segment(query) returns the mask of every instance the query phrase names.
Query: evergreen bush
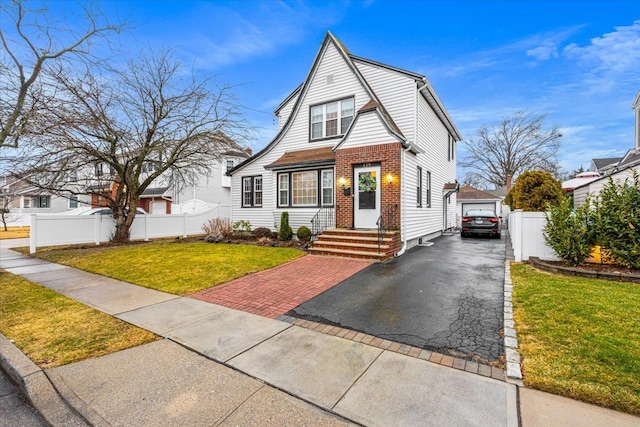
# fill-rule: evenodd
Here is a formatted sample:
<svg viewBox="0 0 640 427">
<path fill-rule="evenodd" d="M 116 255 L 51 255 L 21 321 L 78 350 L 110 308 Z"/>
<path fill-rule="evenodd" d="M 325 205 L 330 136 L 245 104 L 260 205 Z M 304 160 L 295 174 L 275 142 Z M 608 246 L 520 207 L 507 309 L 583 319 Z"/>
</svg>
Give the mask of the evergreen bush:
<svg viewBox="0 0 640 427">
<path fill-rule="evenodd" d="M 307 227 L 306 226 L 302 226 L 297 229 L 296 234 L 299 240 L 304 241 L 304 240 L 308 240 L 311 238 L 312 234 L 311 230 Z"/>
<path fill-rule="evenodd" d="M 550 208 L 546 215 L 547 221 L 543 232 L 545 240 L 566 263 L 572 266 L 580 266 L 591 253 L 591 249 L 595 242 L 595 233 L 593 221 L 594 217 L 594 213 L 590 206 L 590 200 L 574 211 L 572 198 L 564 198 L 559 204 Z"/>
<path fill-rule="evenodd" d="M 289 224 L 289 215 L 287 211 L 281 213 L 281 219 L 279 233 L 278 235 L 280 240 L 287 241 L 291 240 L 293 236 L 293 231 Z"/>
</svg>

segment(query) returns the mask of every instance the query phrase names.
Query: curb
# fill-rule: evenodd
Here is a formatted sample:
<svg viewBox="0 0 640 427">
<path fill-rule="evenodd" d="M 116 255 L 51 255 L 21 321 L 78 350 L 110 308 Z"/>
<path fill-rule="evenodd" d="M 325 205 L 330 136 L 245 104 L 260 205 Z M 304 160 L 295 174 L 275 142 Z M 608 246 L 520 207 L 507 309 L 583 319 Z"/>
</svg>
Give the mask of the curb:
<svg viewBox="0 0 640 427">
<path fill-rule="evenodd" d="M 510 260 L 505 260 L 505 267 L 504 294 L 504 344 L 506 359 L 506 376 L 509 381 L 522 386 L 522 373 L 520 364 L 521 360 L 518 348 L 518 342 L 513 315 L 512 294 L 513 286 L 510 273 Z"/>
<path fill-rule="evenodd" d="M 26 400 L 36 409 L 49 425 L 56 426 L 88 426 L 87 421 L 71 408 L 67 404 L 58 393 L 43 370 L 36 365 L 9 340 L 4 335 L 0 334 L 0 367 L 17 387 Z"/>
</svg>

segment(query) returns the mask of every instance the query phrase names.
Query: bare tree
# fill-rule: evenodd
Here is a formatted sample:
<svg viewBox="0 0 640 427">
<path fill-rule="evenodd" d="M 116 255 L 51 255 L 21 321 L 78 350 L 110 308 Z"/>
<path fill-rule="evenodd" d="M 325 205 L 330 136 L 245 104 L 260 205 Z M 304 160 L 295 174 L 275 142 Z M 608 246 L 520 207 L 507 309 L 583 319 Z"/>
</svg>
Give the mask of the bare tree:
<svg viewBox="0 0 640 427">
<path fill-rule="evenodd" d="M 185 71 L 169 51 L 151 52 L 128 62 L 121 69 L 111 69 L 101 74 L 94 71 L 73 79 L 65 73 L 51 76 L 57 82 L 58 101 L 50 105 L 48 113 L 53 118 L 52 125 L 38 138 L 31 138 L 22 145 L 20 170 L 25 171 L 21 177 L 32 184 L 56 194 L 93 195 L 102 199 L 112 210 L 117 225 L 112 241 L 126 242 L 142 193 L 160 182 L 173 186 L 194 182 L 198 176 L 209 173 L 225 151 L 237 146 L 229 137 L 242 138 L 246 129 L 243 121 L 236 111 L 237 103 L 229 86 L 216 84 L 216 78 Z"/>
<path fill-rule="evenodd" d="M 83 8 L 83 29 L 79 31 L 71 27 L 50 20 L 47 8 L 31 9 L 26 0 L 8 0 L 0 2 L 0 42 L 2 46 L 0 50 L 0 149 L 4 146 L 17 146 L 20 136 L 29 132 L 29 127 L 35 117 L 42 112 L 41 108 L 47 103 L 54 92 L 44 87 L 43 74 L 48 64 L 55 64 L 60 68 L 62 59 L 71 57 L 87 59 L 91 57 L 90 48 L 95 40 L 123 30 L 124 26 L 109 24 L 101 13 L 88 7 Z"/>
<path fill-rule="evenodd" d="M 557 176 L 560 171 L 557 160 L 557 153 L 560 146 L 561 133 L 556 125 L 546 128 L 544 121 L 546 117 L 544 114 L 536 115 L 526 111 L 519 111 L 505 117 L 499 125 L 489 127 L 483 126 L 477 132 L 476 136 L 464 141 L 468 153 L 462 160 L 460 165 L 470 170 L 468 179 L 477 182 L 487 182 L 498 187 L 506 185 L 506 179 L 509 174 L 515 179 L 520 173 L 530 170 L 540 170 L 547 171 Z"/>
</svg>

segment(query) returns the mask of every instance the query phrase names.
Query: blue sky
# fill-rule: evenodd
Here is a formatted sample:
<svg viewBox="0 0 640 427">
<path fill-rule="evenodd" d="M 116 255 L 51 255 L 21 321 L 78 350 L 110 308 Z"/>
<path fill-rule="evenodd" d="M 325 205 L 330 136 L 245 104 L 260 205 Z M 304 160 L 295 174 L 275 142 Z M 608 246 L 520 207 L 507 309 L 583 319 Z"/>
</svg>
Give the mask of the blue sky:
<svg viewBox="0 0 640 427">
<path fill-rule="evenodd" d="M 621 156 L 634 145 L 633 134 L 634 120 L 631 105 L 640 88 L 640 4 L 636 1 L 546 1 L 400 1 L 380 0 L 333 2 L 325 1 L 151 1 L 111 0 L 98 3 L 108 15 L 124 17 L 137 27 L 122 37 L 122 42 L 132 47 L 143 45 L 175 47 L 183 60 L 238 86 L 236 91 L 248 119 L 257 129 L 256 138 L 250 143 L 254 150 L 262 148 L 278 130 L 271 112 L 305 78 L 326 31 L 330 30 L 353 54 L 427 75 L 465 139 L 473 135 L 479 126 L 497 124 L 504 115 L 523 109 L 548 115 L 547 122 L 558 124 L 563 133 L 560 163 L 568 171 L 588 165 L 592 158 Z"/>
</svg>

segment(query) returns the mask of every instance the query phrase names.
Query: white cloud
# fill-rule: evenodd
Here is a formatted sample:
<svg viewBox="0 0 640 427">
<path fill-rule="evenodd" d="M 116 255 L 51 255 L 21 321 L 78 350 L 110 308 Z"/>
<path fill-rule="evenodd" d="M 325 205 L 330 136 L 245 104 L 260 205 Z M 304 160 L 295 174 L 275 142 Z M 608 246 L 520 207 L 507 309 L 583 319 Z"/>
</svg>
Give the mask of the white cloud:
<svg viewBox="0 0 640 427">
<path fill-rule="evenodd" d="M 570 58 L 578 60 L 579 63 L 587 67 L 593 67 L 593 71 L 607 73 L 619 73 L 631 71 L 636 72 L 640 69 L 640 20 L 636 20 L 632 25 L 615 27 L 615 31 L 591 39 L 589 44 L 585 46 L 580 46 L 574 43 L 569 45 L 564 48 L 564 53 Z"/>
<path fill-rule="evenodd" d="M 555 45 L 547 45 L 545 46 L 541 46 L 527 50 L 526 55 L 534 58 L 539 61 L 545 61 L 550 59 L 559 57 L 558 47 Z"/>
<path fill-rule="evenodd" d="M 207 3 L 193 13 L 199 20 L 203 16 L 213 17 L 207 31 L 193 31 L 184 38 L 183 47 L 191 52 L 201 66 L 215 69 L 223 66 L 246 62 L 257 56 L 264 56 L 272 54 L 282 47 L 293 45 L 303 42 L 306 36 L 320 29 L 325 29 L 340 21 L 345 15 L 344 7 L 338 7 L 332 4 L 299 2 L 293 6 L 284 2 L 267 1 L 240 3 L 242 6 L 232 9 Z"/>
</svg>

